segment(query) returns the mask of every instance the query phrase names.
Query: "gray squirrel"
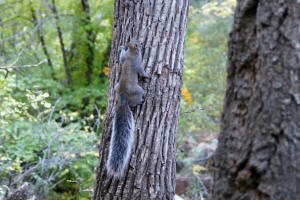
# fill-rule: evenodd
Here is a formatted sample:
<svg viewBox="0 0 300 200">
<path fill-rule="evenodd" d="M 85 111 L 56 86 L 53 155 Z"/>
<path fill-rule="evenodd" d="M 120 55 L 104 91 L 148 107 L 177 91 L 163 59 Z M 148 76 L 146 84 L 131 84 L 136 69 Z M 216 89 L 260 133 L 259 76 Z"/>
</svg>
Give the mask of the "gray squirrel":
<svg viewBox="0 0 300 200">
<path fill-rule="evenodd" d="M 109 151 L 108 160 L 106 166 L 108 173 L 114 177 L 121 178 L 128 164 L 132 150 L 133 141 L 134 139 L 135 123 L 132 111 L 131 111 L 130 107 L 133 107 L 143 103 L 144 99 L 144 91 L 138 84 L 138 76 L 149 78 L 148 72 L 147 74 L 142 67 L 142 58 L 141 53 L 140 46 L 139 42 L 135 41 L 129 41 L 127 50 L 122 46 L 120 47 L 121 51 L 120 57 L 120 61 L 122 68 L 120 80 L 118 84 L 114 88 L 117 93 L 117 109 L 113 119 L 112 132 Z"/>
</svg>

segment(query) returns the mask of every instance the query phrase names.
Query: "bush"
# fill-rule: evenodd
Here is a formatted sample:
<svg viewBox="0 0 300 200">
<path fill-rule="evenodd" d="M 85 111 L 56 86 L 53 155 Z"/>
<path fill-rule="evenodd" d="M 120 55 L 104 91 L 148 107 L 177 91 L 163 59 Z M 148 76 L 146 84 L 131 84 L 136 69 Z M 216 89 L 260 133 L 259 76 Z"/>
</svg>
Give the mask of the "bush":
<svg viewBox="0 0 300 200">
<path fill-rule="evenodd" d="M 56 121 L 53 117 L 56 108 L 48 102 L 49 95 L 39 90 L 31 91 L 27 89 L 26 96 L 26 103 L 20 102 L 11 97 L 11 87 L 7 87 L 0 96 L 1 103 L 0 124 L 0 181 L 1 185 L 0 190 L 0 196 L 3 196 L 8 190 L 19 186 L 26 182 L 30 182 L 34 187 L 38 195 L 47 195 L 52 189 L 63 191 L 73 192 L 73 195 L 80 195 L 87 198 L 90 197 L 94 178 L 94 168 L 98 160 L 98 150 L 96 133 L 88 126 L 83 125 L 91 118 L 76 122 L 71 121 L 78 114 L 72 113 L 66 116 L 62 111 L 60 121 Z M 11 79 L 0 82 L 8 85 Z"/>
</svg>

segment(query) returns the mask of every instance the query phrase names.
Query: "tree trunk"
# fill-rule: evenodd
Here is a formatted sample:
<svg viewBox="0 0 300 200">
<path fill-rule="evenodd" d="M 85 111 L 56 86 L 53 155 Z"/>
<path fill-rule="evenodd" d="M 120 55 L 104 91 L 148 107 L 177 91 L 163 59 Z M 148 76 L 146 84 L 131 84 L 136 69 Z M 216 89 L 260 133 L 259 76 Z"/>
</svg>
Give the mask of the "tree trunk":
<svg viewBox="0 0 300 200">
<path fill-rule="evenodd" d="M 50 55 L 47 48 L 44 38 L 44 36 L 42 30 L 42 23 L 39 25 L 40 22 L 38 20 L 37 16 L 36 16 L 34 8 L 32 4 L 32 1 L 30 1 L 30 7 L 32 19 L 35 27 L 36 27 L 40 26 L 38 32 L 37 30 L 37 34 L 40 40 L 43 51 L 47 59 L 48 64 L 51 70 L 51 75 L 53 79 L 53 80 L 57 80 L 55 74 L 54 68 L 51 60 Z"/>
<path fill-rule="evenodd" d="M 66 52 L 64 43 L 62 33 L 61 28 L 59 24 L 59 15 L 58 15 L 55 3 L 55 0 L 52 0 L 52 5 L 51 9 L 55 16 L 56 27 L 58 34 L 61 50 L 63 58 L 64 68 L 65 66 L 65 72 L 67 76 L 67 83 L 70 84 L 72 83 L 72 78 L 70 70 L 68 66 L 67 59 L 67 54 Z"/>
<path fill-rule="evenodd" d="M 86 27 L 88 27 L 86 31 L 87 35 L 87 44 L 86 44 L 89 50 L 88 54 L 86 58 L 87 70 L 86 74 L 87 78 L 87 84 L 89 85 L 91 82 L 91 78 L 93 71 L 92 66 L 93 68 L 94 54 L 94 50 L 95 34 L 91 26 L 90 8 L 89 7 L 88 0 L 81 0 L 82 7 L 85 15 L 83 22 Z"/>
<path fill-rule="evenodd" d="M 138 1 L 135 3 L 128 1 L 116 0 L 115 4 L 113 34 L 109 76 L 110 78 L 110 85 L 106 115 L 100 148 L 100 162 L 97 168 L 97 176 L 94 191 L 94 200 L 106 199 L 110 200 L 117 199 L 126 199 L 130 200 L 141 199 L 145 200 L 150 199 L 173 199 L 175 191 L 175 169 L 176 147 L 176 132 L 179 113 L 181 90 L 183 79 L 183 66 L 184 44 L 188 10 L 188 0 L 179 0 L 175 1 L 171 0 Z M 113 178 L 108 175 L 105 167 L 107 159 L 109 142 L 110 142 L 112 120 L 115 110 L 116 95 L 113 90 L 114 86 L 119 80 L 120 72 L 119 54 L 121 45 L 125 45 L 134 34 L 142 44 L 143 66 L 147 72 L 151 74 L 151 78 L 145 83 L 139 82 L 146 92 L 146 99 L 144 103 L 133 110 L 136 123 L 135 137 L 132 155 L 126 172 L 123 178 L 119 180 Z"/>
<path fill-rule="evenodd" d="M 239 0 L 236 11 L 233 29 L 229 40 L 227 88 L 221 126 L 221 132 L 219 138 L 219 144 L 213 161 L 214 177 L 214 183 L 212 199 L 217 200 L 231 199 L 250 200 L 258 200 L 281 199 L 291 200 L 300 199 L 300 85 L 300 4 L 295 1 L 275 1 L 249 0 L 245 1 Z"/>
</svg>

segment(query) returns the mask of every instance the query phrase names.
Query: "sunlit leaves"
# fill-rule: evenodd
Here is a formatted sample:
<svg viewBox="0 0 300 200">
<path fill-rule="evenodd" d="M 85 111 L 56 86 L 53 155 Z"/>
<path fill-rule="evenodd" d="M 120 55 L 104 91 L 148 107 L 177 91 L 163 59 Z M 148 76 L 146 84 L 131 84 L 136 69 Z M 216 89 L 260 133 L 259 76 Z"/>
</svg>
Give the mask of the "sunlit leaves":
<svg viewBox="0 0 300 200">
<path fill-rule="evenodd" d="M 194 165 L 193 168 L 193 174 L 196 175 L 200 175 L 201 172 L 204 172 L 208 170 L 204 167 L 199 165 Z"/>
<path fill-rule="evenodd" d="M 188 90 L 187 88 L 183 88 L 182 91 L 183 98 L 184 100 L 189 102 L 192 107 L 192 103 L 191 94 Z"/>
<path fill-rule="evenodd" d="M 0 172 L 1 178 L 0 195 L 5 191 L 4 187 L 8 179 L 14 178 L 19 172 L 23 172 L 25 166 L 42 162 L 44 149 L 50 143 L 49 163 L 42 164 L 44 172 L 38 171 L 33 173 L 29 180 L 46 189 L 45 183 L 52 185 L 56 180 L 50 183 L 46 179 L 45 169 L 54 170 L 60 169 L 58 179 L 72 176 L 83 189 L 92 188 L 92 182 L 87 182 L 94 174 L 92 167 L 96 165 L 97 157 L 95 130 L 101 132 L 101 122 L 104 118 L 104 113 L 107 100 L 108 80 L 106 76 L 111 42 L 113 17 L 113 0 L 90 1 L 90 23 L 86 23 L 86 14 L 82 9 L 81 1 L 55 1 L 59 17 L 58 23 L 61 28 L 67 60 L 73 79 L 72 86 L 66 84 L 66 77 L 60 43 L 56 27 L 56 21 L 50 8 L 52 1 L 27 0 L 21 1 L 7 0 L 0 6 L 0 66 L 13 64 L 19 66 L 37 63 L 41 60 L 47 59 L 39 35 L 43 35 L 45 44 L 52 62 L 56 80 L 51 77 L 51 68 L 45 63 L 37 67 L 9 71 L 8 77 L 4 79 L 6 74 L 5 70 L 0 71 L 0 161 Z M 88 85 L 87 76 L 89 66 L 92 70 L 91 80 Z M 35 24 L 32 15 L 31 9 L 33 9 L 39 24 Z M 88 32 L 94 32 L 94 37 L 90 38 Z M 96 120 L 100 128 L 94 129 Z M 70 158 L 69 162 L 65 162 L 63 158 Z M 87 60 L 93 56 L 91 60 L 87 65 Z M 90 193 L 84 196 L 88 199 Z M 76 165 L 72 160 L 76 158 Z M 77 171 L 73 166 L 77 166 Z"/>
<path fill-rule="evenodd" d="M 199 8 L 191 6 L 190 9 L 187 31 L 185 53 L 185 59 L 184 63 L 185 67 L 184 76 L 184 86 L 193 97 L 193 108 L 192 110 L 188 104 L 183 103 L 189 99 L 189 94 L 183 88 L 183 92 L 187 94 L 183 99 L 181 110 L 184 115 L 181 115 L 179 126 L 180 130 L 189 131 L 201 130 L 212 131 L 218 131 L 218 123 L 221 113 L 223 97 L 225 90 L 226 65 L 227 45 L 227 40 L 229 32 L 231 28 L 233 9 L 235 5 L 235 1 L 231 0 L 226 0 L 224 1 L 211 1 L 207 3 L 203 3 Z"/>
<path fill-rule="evenodd" d="M 236 4 L 236 0 L 226 0 L 224 1 L 213 1 L 206 4 L 202 7 L 202 12 L 207 16 L 209 16 L 213 15 L 219 17 L 226 18 L 224 17 L 232 16 L 233 14 L 233 8 L 235 8 Z"/>
</svg>

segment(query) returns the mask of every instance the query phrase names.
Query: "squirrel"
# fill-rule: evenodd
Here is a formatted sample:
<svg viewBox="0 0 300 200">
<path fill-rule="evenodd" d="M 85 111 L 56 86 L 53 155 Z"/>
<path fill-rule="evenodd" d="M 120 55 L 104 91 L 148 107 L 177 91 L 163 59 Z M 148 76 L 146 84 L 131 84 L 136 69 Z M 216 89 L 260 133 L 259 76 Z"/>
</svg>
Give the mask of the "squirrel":
<svg viewBox="0 0 300 200">
<path fill-rule="evenodd" d="M 131 154 L 134 137 L 135 125 L 135 121 L 130 107 L 133 107 L 143 103 L 145 91 L 138 85 L 138 74 L 142 77 L 149 78 L 149 74 L 142 69 L 142 57 L 139 42 L 135 41 L 129 41 L 127 50 L 122 46 L 120 46 L 121 51 L 120 56 L 121 69 L 122 69 L 119 83 L 117 83 L 114 89 L 117 93 L 117 109 L 113 119 L 112 132 L 110 143 L 109 152 L 108 158 L 106 166 L 108 173 L 114 177 L 121 178 L 128 164 Z"/>
</svg>

